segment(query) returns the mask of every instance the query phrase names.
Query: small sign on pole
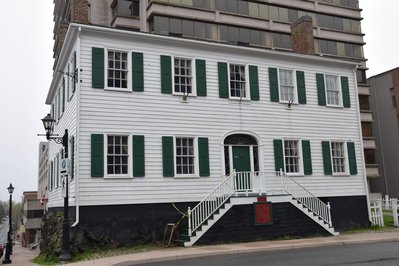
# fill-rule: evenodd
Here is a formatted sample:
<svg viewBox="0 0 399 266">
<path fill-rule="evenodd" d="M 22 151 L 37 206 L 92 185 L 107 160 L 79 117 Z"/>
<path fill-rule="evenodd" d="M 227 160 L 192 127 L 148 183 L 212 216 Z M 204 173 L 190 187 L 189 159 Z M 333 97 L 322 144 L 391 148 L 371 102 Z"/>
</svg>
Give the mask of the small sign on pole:
<svg viewBox="0 0 399 266">
<path fill-rule="evenodd" d="M 70 166 L 69 168 L 70 164 L 69 159 L 61 159 L 60 170 L 61 174 L 69 174 L 69 170 Z"/>
</svg>

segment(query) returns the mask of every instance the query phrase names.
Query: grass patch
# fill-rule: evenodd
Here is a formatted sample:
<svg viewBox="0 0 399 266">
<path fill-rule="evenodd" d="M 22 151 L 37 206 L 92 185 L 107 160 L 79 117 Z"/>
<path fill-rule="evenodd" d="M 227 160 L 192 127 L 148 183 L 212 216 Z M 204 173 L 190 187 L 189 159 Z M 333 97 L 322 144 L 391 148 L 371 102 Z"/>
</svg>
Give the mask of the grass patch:
<svg viewBox="0 0 399 266">
<path fill-rule="evenodd" d="M 72 254 L 72 262 L 77 262 L 82 261 L 93 260 L 108 257 L 124 255 L 144 252 L 159 249 L 160 247 L 159 243 L 149 243 L 147 244 L 139 244 L 121 247 L 118 248 L 114 247 L 110 248 L 105 247 L 100 249 L 96 249 L 88 250 L 84 252 L 76 254 Z M 59 265 L 60 263 L 58 257 L 48 257 L 44 255 L 40 255 L 34 258 L 33 262 L 40 265 Z"/>
</svg>

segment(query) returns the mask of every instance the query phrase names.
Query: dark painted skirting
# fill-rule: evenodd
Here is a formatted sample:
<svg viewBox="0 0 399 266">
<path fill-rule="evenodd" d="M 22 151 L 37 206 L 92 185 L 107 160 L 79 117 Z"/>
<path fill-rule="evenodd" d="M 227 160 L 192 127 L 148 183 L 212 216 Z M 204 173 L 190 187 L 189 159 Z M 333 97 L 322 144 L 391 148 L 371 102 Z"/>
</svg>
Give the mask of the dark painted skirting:
<svg viewBox="0 0 399 266">
<path fill-rule="evenodd" d="M 113 205 L 95 206 L 80 206 L 80 221 L 77 227 L 92 239 L 106 243 L 125 244 L 137 242 L 146 242 L 162 240 L 166 223 L 177 223 L 183 215 L 170 203 L 159 204 Z M 328 233 L 290 203 L 274 203 L 272 206 L 273 224 L 267 225 L 255 226 L 253 204 L 233 206 L 197 243 L 209 243 L 262 240 L 284 237 L 300 237 L 314 235 L 328 235 Z M 321 198 L 325 202 L 329 201 L 332 207 L 332 220 L 336 231 L 369 225 L 366 199 L 365 195 L 364 196 L 340 197 Z M 175 203 L 176 207 L 183 212 L 186 212 L 188 206 L 194 207 L 196 203 Z M 71 210 L 71 216 L 75 212 Z M 186 224 L 185 219 L 182 224 Z"/>
</svg>

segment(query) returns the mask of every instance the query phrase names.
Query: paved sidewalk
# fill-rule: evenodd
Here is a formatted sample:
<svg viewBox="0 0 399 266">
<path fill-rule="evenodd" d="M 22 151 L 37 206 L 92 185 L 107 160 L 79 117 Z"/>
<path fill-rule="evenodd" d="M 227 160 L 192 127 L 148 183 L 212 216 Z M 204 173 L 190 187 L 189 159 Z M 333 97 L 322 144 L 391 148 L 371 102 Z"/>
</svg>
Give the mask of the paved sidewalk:
<svg viewBox="0 0 399 266">
<path fill-rule="evenodd" d="M 395 241 L 399 241 L 399 229 L 392 229 L 394 230 L 380 232 L 372 231 L 361 233 L 345 233 L 339 236 L 323 237 L 301 239 L 272 241 L 263 241 L 244 243 L 226 244 L 220 245 L 196 246 L 188 248 L 178 247 L 163 248 L 158 250 L 151 251 L 104 258 L 93 260 L 66 264 L 69 266 L 120 266 L 135 265 L 145 263 L 167 261 L 204 256 L 230 254 L 251 252 L 260 251 L 268 251 L 290 249 L 336 245 L 341 245 L 361 243 Z M 25 265 L 37 265 L 30 262 L 38 253 L 16 245 L 12 257 L 12 265 L 16 265 L 20 266 Z"/>
<path fill-rule="evenodd" d="M 13 248 L 13 254 L 11 255 L 11 259 L 12 263 L 6 265 L 17 266 L 32 266 L 32 265 L 36 266 L 38 265 L 32 262 L 33 258 L 39 255 L 39 251 L 32 251 L 28 248 L 21 247 L 21 243 L 20 242 L 16 242 L 15 246 Z M 4 259 L 4 255 L 1 261 L 1 263 Z"/>
</svg>

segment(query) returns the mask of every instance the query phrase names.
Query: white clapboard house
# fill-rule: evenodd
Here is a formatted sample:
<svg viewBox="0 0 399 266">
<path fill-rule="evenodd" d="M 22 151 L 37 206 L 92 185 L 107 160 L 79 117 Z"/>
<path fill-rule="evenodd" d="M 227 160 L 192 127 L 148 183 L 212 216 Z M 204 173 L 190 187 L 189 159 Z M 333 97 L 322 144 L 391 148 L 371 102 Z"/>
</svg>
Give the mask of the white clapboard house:
<svg viewBox="0 0 399 266">
<path fill-rule="evenodd" d="M 284 236 L 299 236 L 315 234 L 337 235 L 340 230 L 368 224 L 367 191 L 356 84 L 356 64 L 346 61 L 285 51 L 194 40 L 85 25 L 70 24 L 46 101 L 56 122 L 54 133 L 62 135 L 65 129 L 69 129 L 69 156 L 73 170 L 70 175 L 69 201 L 74 222 L 72 226 L 93 234 L 99 233 L 121 243 L 162 238 L 166 224 L 180 222 L 178 230 L 185 245 L 226 241 L 246 241 Z M 49 210 L 57 210 L 63 207 L 62 182 L 59 170 L 63 153 L 61 145 L 50 142 Z M 265 196 L 270 208 L 268 224 L 259 224 L 263 214 L 254 211 L 259 196 Z M 77 78 L 70 75 L 76 68 Z"/>
</svg>

